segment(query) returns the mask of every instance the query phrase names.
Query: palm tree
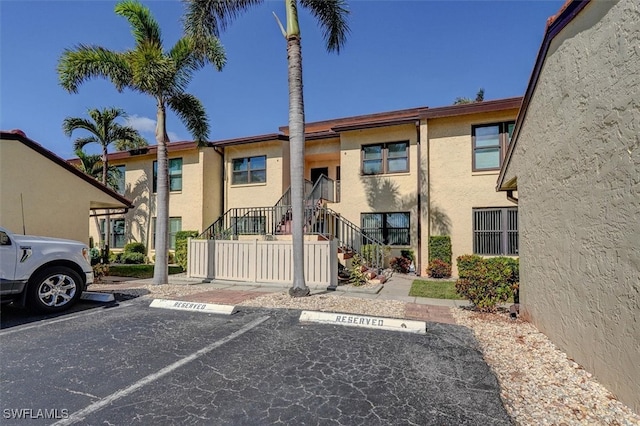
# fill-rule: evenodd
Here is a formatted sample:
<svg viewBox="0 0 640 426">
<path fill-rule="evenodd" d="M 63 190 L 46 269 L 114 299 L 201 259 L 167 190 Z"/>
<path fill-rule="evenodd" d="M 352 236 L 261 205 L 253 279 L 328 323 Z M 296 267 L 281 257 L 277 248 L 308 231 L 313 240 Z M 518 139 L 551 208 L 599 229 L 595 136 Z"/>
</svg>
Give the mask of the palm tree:
<svg viewBox="0 0 640 426">
<path fill-rule="evenodd" d="M 81 162 L 75 166 L 81 171 L 97 180 L 101 181 L 103 169 L 101 157 L 100 155 L 88 154 L 80 149 L 75 150 L 75 154 Z M 108 169 L 107 186 L 117 191 L 119 188 L 119 180 L 122 177 L 117 167 L 109 165 Z"/>
<path fill-rule="evenodd" d="M 101 110 L 95 109 L 87 110 L 91 120 L 83 118 L 73 117 L 68 117 L 63 120 L 63 130 L 66 136 L 70 137 L 77 130 L 83 130 L 90 134 L 89 136 L 78 138 L 74 141 L 74 151 L 82 151 L 88 144 L 98 144 L 101 149 L 101 153 L 102 171 L 101 180 L 104 185 L 107 185 L 109 165 L 108 160 L 108 147 L 113 144 L 117 150 L 137 148 L 148 145 L 146 141 L 137 130 L 129 126 L 119 124 L 116 119 L 126 117 L 125 111 L 117 108 L 105 108 Z"/>
<path fill-rule="evenodd" d="M 63 132 L 69 137 L 77 130 L 84 130 L 89 136 L 78 138 L 74 141 L 74 151 L 82 151 L 84 147 L 90 144 L 100 144 L 102 169 L 101 178 L 103 185 L 107 185 L 109 177 L 108 149 L 113 143 L 119 151 L 128 147 L 138 147 L 147 145 L 147 143 L 133 127 L 120 125 L 115 119 L 126 117 L 125 111 L 117 108 L 105 108 L 101 110 L 95 109 L 87 110 L 91 120 L 77 117 L 66 117 L 63 122 Z M 107 260 L 109 251 L 108 236 L 110 232 L 110 218 L 107 211 L 105 226 L 105 240 L 100 241 L 104 251 Z"/>
<path fill-rule="evenodd" d="M 297 13 L 299 5 L 307 9 L 314 15 L 323 31 L 327 50 L 339 53 L 340 49 L 345 43 L 349 30 L 347 22 L 348 8 L 345 0 L 284 0 L 285 4 L 287 28 L 280 26 L 287 43 L 289 104 L 289 136 L 291 148 L 290 175 L 291 179 L 292 211 L 293 227 L 292 231 L 293 247 L 293 285 L 289 292 L 292 297 L 307 296 L 310 292 L 305 283 L 304 272 L 304 173 L 305 127 L 302 74 L 301 39 Z M 220 31 L 225 29 L 238 14 L 257 4 L 261 4 L 265 0 L 185 0 L 187 4 L 187 12 L 184 19 L 186 33 L 196 41 L 197 46 L 206 46 L 205 42 L 200 41 L 212 36 L 219 37 Z"/>
<path fill-rule="evenodd" d="M 157 120 L 155 133 L 157 146 L 156 255 L 153 282 L 159 284 L 168 283 L 168 256 L 169 188 L 167 146 L 169 142 L 166 125 L 166 112 L 168 108 L 175 112 L 197 142 L 202 145 L 208 137 L 209 125 L 203 105 L 196 97 L 184 92 L 194 73 L 208 62 L 220 70 L 225 62 L 224 50 L 216 37 L 201 37 L 198 51 L 192 37 L 183 37 L 168 51 L 164 50 L 159 26 L 147 7 L 134 0 L 125 0 L 116 5 L 115 12 L 129 21 L 135 41 L 135 47 L 131 50 L 116 52 L 97 46 L 79 45 L 72 49 L 65 50 L 58 64 L 58 72 L 61 86 L 71 93 L 77 93 L 79 85 L 88 79 L 98 77 L 110 80 L 119 92 L 126 88 L 153 97 L 157 108 Z"/>
</svg>

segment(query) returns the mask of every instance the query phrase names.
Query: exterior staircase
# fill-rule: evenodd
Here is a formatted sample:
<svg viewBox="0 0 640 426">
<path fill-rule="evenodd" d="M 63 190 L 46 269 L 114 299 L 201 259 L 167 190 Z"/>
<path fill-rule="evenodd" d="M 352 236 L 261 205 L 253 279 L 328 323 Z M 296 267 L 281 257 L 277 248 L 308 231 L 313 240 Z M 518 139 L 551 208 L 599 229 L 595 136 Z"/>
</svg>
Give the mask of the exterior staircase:
<svg viewBox="0 0 640 426">
<path fill-rule="evenodd" d="M 336 182 L 322 175 L 313 185 L 310 181 L 305 181 L 305 194 L 304 227 L 305 235 L 316 235 L 321 239 L 334 239 L 338 241 L 338 250 L 340 259 L 343 264 L 354 255 L 358 255 L 371 270 L 379 272 L 383 267 L 385 244 L 363 233 L 362 229 L 328 207 L 326 202 L 336 202 Z M 266 239 L 276 239 L 278 235 L 290 235 L 292 226 L 291 203 L 290 187 L 282 196 L 274 206 L 264 207 L 234 208 L 228 210 L 197 237 L 203 239 L 237 239 L 242 235 L 250 235 L 261 236 Z"/>
</svg>

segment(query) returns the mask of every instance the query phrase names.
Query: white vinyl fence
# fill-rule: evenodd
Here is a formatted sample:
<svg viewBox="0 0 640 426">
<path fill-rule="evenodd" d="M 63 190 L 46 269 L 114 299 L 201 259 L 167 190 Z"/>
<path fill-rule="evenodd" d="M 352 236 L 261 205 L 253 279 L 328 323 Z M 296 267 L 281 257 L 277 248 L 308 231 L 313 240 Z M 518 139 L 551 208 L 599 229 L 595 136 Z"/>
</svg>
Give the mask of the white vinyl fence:
<svg viewBox="0 0 640 426">
<path fill-rule="evenodd" d="M 187 276 L 195 278 L 235 281 L 292 284 L 293 280 L 293 250 L 291 241 L 231 240 L 209 240 L 189 239 L 188 246 L 188 259 Z M 307 284 L 333 285 L 337 284 L 338 261 L 337 256 L 337 241 L 305 241 L 305 280 Z"/>
</svg>

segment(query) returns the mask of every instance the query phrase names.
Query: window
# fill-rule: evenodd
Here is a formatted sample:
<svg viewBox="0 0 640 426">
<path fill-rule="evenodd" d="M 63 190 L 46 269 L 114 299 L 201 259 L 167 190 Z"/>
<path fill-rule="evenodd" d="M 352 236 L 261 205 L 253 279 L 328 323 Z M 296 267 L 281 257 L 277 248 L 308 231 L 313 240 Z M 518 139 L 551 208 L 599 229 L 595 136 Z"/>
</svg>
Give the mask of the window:
<svg viewBox="0 0 640 426">
<path fill-rule="evenodd" d="M 126 190 L 125 173 L 126 168 L 125 165 L 118 165 L 120 166 L 115 166 L 115 178 L 117 186 L 115 187 L 116 191 L 120 194 L 124 194 Z"/>
<path fill-rule="evenodd" d="M 125 219 L 110 219 L 110 234 L 108 244 L 110 248 L 124 248 L 126 242 L 125 231 Z M 105 239 L 105 219 L 100 219 L 100 226 L 101 240 L 104 241 Z"/>
<path fill-rule="evenodd" d="M 361 227 L 364 234 L 370 237 L 389 245 L 410 245 L 410 216 L 408 212 L 401 212 L 397 213 L 361 213 Z"/>
<path fill-rule="evenodd" d="M 182 158 L 176 158 L 174 159 L 169 159 L 169 191 L 182 191 Z M 153 161 L 153 192 L 156 193 L 157 191 L 157 161 Z"/>
<path fill-rule="evenodd" d="M 258 156 L 254 157 L 250 157 L 237 159 L 232 159 L 232 185 L 255 183 L 262 183 L 266 182 L 266 156 Z"/>
<path fill-rule="evenodd" d="M 362 175 L 370 175 L 390 173 L 407 172 L 409 171 L 408 153 L 409 141 L 397 142 L 373 145 L 366 145 L 362 146 L 361 154 L 362 164 Z"/>
<path fill-rule="evenodd" d="M 476 126 L 472 126 L 473 154 L 473 170 L 475 171 L 499 169 L 511 139 L 515 122 L 504 122 L 495 124 Z"/>
<path fill-rule="evenodd" d="M 251 216 L 233 217 L 231 222 L 232 228 L 236 234 L 243 235 L 262 235 L 266 234 L 266 216 L 257 214 Z"/>
<path fill-rule="evenodd" d="M 169 249 L 175 250 L 176 233 L 181 230 L 182 226 L 181 221 L 181 217 L 170 217 L 169 220 L 168 239 L 169 237 Z M 153 217 L 152 220 L 152 246 L 155 250 L 156 230 L 156 222 L 157 218 Z"/>
<path fill-rule="evenodd" d="M 518 255 L 518 226 L 517 207 L 509 208 L 493 208 L 473 209 L 473 235 L 474 254 L 483 255 Z"/>
</svg>

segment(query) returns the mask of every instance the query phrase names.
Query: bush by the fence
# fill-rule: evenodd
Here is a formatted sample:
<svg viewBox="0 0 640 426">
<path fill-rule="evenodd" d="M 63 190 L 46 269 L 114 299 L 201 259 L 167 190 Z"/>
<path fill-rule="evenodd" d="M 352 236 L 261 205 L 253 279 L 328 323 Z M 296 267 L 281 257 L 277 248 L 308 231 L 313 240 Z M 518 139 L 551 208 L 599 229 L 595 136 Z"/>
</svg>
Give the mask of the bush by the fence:
<svg viewBox="0 0 640 426">
<path fill-rule="evenodd" d="M 433 259 L 429 264 L 427 270 L 429 277 L 436 278 L 447 278 L 451 276 L 451 266 L 450 264 L 439 259 Z"/>
<path fill-rule="evenodd" d="M 450 236 L 429 236 L 429 262 L 438 259 L 447 263 L 450 265 L 452 264 L 452 251 L 451 240 Z"/>
<path fill-rule="evenodd" d="M 140 253 L 144 255 L 146 253 L 146 249 L 144 244 L 139 242 L 130 242 L 132 243 L 127 243 L 124 247 L 123 252 L 130 253 Z"/>
<path fill-rule="evenodd" d="M 183 270 L 187 269 L 188 238 L 194 238 L 198 236 L 198 231 L 177 231 L 176 234 L 176 240 L 175 259 L 177 264 L 181 266 Z"/>
<path fill-rule="evenodd" d="M 484 312 L 494 312 L 500 303 L 504 303 L 511 298 L 518 285 L 519 275 L 519 264 L 517 259 L 504 257 L 485 258 L 475 255 L 465 255 L 457 258 L 458 269 L 460 278 L 456 281 L 456 292 L 467 299 L 474 305 L 475 309 Z"/>
<path fill-rule="evenodd" d="M 129 264 L 141 264 L 145 263 L 145 256 L 143 253 L 135 252 L 122 252 L 119 256 L 119 261 L 120 263 Z"/>
</svg>

